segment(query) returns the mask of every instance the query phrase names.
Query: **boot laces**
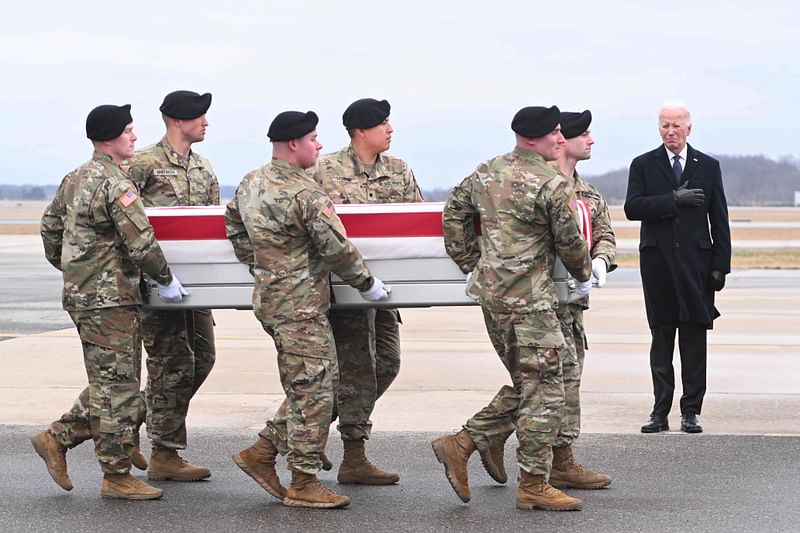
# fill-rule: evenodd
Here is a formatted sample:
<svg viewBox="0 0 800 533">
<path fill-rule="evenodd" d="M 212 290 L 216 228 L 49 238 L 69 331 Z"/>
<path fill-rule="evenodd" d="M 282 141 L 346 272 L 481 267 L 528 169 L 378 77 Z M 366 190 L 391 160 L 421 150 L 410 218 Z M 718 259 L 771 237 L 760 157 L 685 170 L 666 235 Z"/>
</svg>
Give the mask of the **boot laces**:
<svg viewBox="0 0 800 533">
<path fill-rule="evenodd" d="M 65 461 L 66 450 L 62 448 L 59 448 L 55 450 L 50 450 L 50 454 L 49 452 L 51 462 L 59 469 L 66 470 L 66 459 Z"/>
<path fill-rule="evenodd" d="M 574 470 L 581 474 L 583 474 L 587 472 L 587 470 L 584 466 L 573 459 L 571 459 L 568 464 Z"/>
<path fill-rule="evenodd" d="M 136 490 L 144 488 L 150 488 L 147 484 L 140 479 L 133 476 L 129 476 L 129 478 L 125 480 L 130 487 Z"/>
<path fill-rule="evenodd" d="M 324 496 L 329 497 L 333 497 L 338 496 L 333 490 L 319 482 L 320 481 L 316 481 L 313 483 L 317 486 L 316 487 Z"/>
</svg>

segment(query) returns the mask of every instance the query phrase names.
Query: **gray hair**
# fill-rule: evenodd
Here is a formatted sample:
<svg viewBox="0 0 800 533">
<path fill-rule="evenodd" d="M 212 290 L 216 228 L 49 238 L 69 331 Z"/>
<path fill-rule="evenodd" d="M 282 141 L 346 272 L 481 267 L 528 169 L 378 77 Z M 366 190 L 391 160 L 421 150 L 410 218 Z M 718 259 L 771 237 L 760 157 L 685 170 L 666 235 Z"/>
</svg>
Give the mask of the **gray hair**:
<svg viewBox="0 0 800 533">
<path fill-rule="evenodd" d="M 668 100 L 663 103 L 659 111 L 659 118 L 663 111 L 668 110 L 678 110 L 683 111 L 687 123 L 691 124 L 691 115 L 688 109 L 685 104 L 681 101 L 675 100 Z"/>
</svg>

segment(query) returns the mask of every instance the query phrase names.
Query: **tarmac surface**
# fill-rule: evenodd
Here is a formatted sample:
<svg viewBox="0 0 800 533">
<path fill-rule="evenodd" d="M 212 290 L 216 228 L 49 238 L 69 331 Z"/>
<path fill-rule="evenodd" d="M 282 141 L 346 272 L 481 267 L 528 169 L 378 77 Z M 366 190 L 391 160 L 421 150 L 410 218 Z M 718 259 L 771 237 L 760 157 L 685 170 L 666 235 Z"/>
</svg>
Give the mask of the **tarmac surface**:
<svg viewBox="0 0 800 533">
<path fill-rule="evenodd" d="M 572 492 L 585 500 L 584 511 L 569 513 L 525 512 L 514 509 L 514 442 L 505 448 L 510 480 L 504 487 L 493 483 L 474 456 L 471 463 L 473 501 L 466 506 L 455 496 L 430 448 L 430 439 L 459 428 L 466 418 L 482 407 L 508 378 L 487 340 L 478 307 L 403 309 L 403 367 L 399 377 L 377 406 L 368 451 L 375 464 L 401 473 L 398 486 L 374 488 L 337 485 L 332 471 L 321 475 L 322 481 L 354 499 L 348 510 L 323 512 L 288 509 L 275 502 L 233 464 L 229 456 L 249 444 L 282 399 L 272 343 L 249 311 L 216 311 L 217 366 L 192 403 L 188 421 L 190 440 L 185 458 L 213 469 L 211 481 L 198 483 L 157 483 L 167 494 L 160 502 L 118 502 L 99 499 L 100 474 L 88 443 L 69 453 L 70 474 L 77 487 L 67 494 L 52 482 L 27 439 L 66 410 L 86 382 L 78 339 L 66 313 L 60 309 L 60 275 L 45 262 L 36 235 L 2 235 L 0 247 L 0 427 L 0 531 L 106 531 L 113 529 L 164 531 L 360 529 L 429 531 L 452 530 L 514 531 L 535 526 L 544 530 L 611 531 L 798 531 L 800 502 L 796 481 L 800 475 L 800 321 L 800 270 L 734 270 L 716 303 L 723 315 L 709 334 L 708 388 L 702 418 L 706 433 L 690 436 L 677 431 L 643 436 L 638 429 L 650 410 L 652 395 L 647 356 L 649 340 L 637 270 L 623 268 L 609 275 L 608 286 L 592 293 L 592 309 L 585 315 L 589 345 L 582 387 L 583 433 L 575 446 L 579 461 L 612 475 L 614 482 L 608 490 Z M 334 429 L 328 447 L 336 465 L 341 457 L 341 444 Z M 677 392 L 671 421 L 674 431 L 678 425 Z"/>
</svg>

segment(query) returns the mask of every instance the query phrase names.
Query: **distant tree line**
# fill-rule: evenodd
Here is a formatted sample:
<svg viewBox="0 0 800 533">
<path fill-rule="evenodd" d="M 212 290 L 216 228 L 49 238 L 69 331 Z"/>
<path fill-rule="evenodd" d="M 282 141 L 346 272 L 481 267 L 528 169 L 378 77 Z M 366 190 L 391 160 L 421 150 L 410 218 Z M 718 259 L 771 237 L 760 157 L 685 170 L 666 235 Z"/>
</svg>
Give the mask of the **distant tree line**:
<svg viewBox="0 0 800 533">
<path fill-rule="evenodd" d="M 57 189 L 57 185 L 47 185 L 43 186 L 33 185 L 8 185 L 0 184 L 0 200 L 48 200 L 53 197 Z"/>
<path fill-rule="evenodd" d="M 795 191 L 800 191 L 800 159 L 788 156 L 775 161 L 762 156 L 735 156 L 717 155 L 722 167 L 724 186 L 729 204 L 741 206 L 793 206 Z M 623 168 L 599 175 L 586 177 L 601 191 L 610 204 L 618 205 L 624 203 L 627 186 L 628 168 Z M 49 200 L 55 192 L 57 185 L 0 185 L 0 200 Z M 450 192 L 449 188 L 422 190 L 424 198 L 428 201 L 444 201 Z M 225 185 L 221 187 L 221 197 L 227 199 L 234 195 L 236 186 Z"/>
<path fill-rule="evenodd" d="M 800 191 L 800 165 L 797 159 L 790 157 L 783 158 L 777 162 L 762 156 L 735 156 L 715 155 L 721 166 L 726 197 L 730 205 L 745 206 L 792 206 L 794 202 L 794 191 Z M 620 169 L 596 176 L 589 176 L 591 181 L 605 197 L 609 203 L 619 205 L 625 202 L 627 187 L 628 169 Z"/>
</svg>

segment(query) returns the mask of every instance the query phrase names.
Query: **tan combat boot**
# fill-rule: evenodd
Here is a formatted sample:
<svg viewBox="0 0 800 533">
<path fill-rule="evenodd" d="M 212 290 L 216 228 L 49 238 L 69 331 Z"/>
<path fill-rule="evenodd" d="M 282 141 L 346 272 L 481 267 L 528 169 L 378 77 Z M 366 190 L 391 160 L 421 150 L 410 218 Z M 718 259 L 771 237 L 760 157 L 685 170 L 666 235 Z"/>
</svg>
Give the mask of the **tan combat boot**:
<svg viewBox="0 0 800 533">
<path fill-rule="evenodd" d="M 525 510 L 540 509 L 554 511 L 558 511 L 581 510 L 583 503 L 580 499 L 574 498 L 551 486 L 545 479 L 545 475 L 534 475 L 522 470 L 520 472 L 519 484 L 517 492 L 517 508 Z"/>
<path fill-rule="evenodd" d="M 154 448 L 152 452 L 148 469 L 148 479 L 153 480 L 192 481 L 197 481 L 208 478 L 211 474 L 209 469 L 190 464 L 179 456 L 176 450 L 161 448 Z"/>
<path fill-rule="evenodd" d="M 478 449 L 482 463 L 485 469 L 493 479 L 499 483 L 506 483 L 508 478 L 504 463 L 504 449 L 505 443 L 510 434 L 503 437 L 499 437 L 487 448 L 483 450 Z"/>
<path fill-rule="evenodd" d="M 345 507 L 350 504 L 350 499 L 346 496 L 338 494 L 324 485 L 320 484 L 315 475 L 292 471 L 292 483 L 291 484 L 283 501 L 283 505 L 294 507 L 319 508 L 324 508 L 328 509 Z"/>
<path fill-rule="evenodd" d="M 376 467 L 369 462 L 365 455 L 363 440 L 355 440 L 353 441 L 343 441 L 344 445 L 344 457 L 338 473 L 337 479 L 339 483 L 344 484 L 387 485 L 399 482 L 399 475 L 395 473 L 386 472 Z"/>
<path fill-rule="evenodd" d="M 611 484 L 612 480 L 609 476 L 593 471 L 577 463 L 574 457 L 570 446 L 553 448 L 553 463 L 549 482 L 553 487 L 562 488 L 587 489 L 598 489 L 606 487 Z"/>
<path fill-rule="evenodd" d="M 286 496 L 286 488 L 282 486 L 275 469 L 276 459 L 278 451 L 272 441 L 259 435 L 258 440 L 251 446 L 232 456 L 235 463 L 273 497 L 283 500 Z"/>
<path fill-rule="evenodd" d="M 31 442 L 36 452 L 45 462 L 48 472 L 54 481 L 64 490 L 69 491 L 73 489 L 73 485 L 67 473 L 66 456 L 67 448 L 62 445 L 47 431 L 43 431 L 38 433 L 31 438 Z"/>
<path fill-rule="evenodd" d="M 163 491 L 148 484 L 142 480 L 132 476 L 128 473 L 122 474 L 111 474 L 105 473 L 103 479 L 101 491 L 102 498 L 113 498 L 133 500 L 147 500 L 158 499 L 163 496 Z"/>
<path fill-rule="evenodd" d="M 471 498 L 468 476 L 467 465 L 469 458 L 476 448 L 474 443 L 466 430 L 462 430 L 456 434 L 437 439 L 432 442 L 432 447 L 438 461 L 444 465 L 447 478 L 458 496 L 464 502 L 469 502 Z"/>
<path fill-rule="evenodd" d="M 134 448 L 131 454 L 131 461 L 133 465 L 140 470 L 147 470 L 148 466 L 148 462 L 146 457 L 142 453 L 140 447 L 140 437 L 138 431 L 134 433 Z"/>
</svg>

